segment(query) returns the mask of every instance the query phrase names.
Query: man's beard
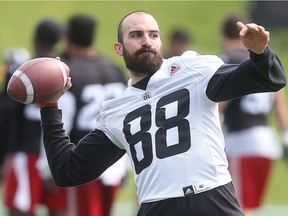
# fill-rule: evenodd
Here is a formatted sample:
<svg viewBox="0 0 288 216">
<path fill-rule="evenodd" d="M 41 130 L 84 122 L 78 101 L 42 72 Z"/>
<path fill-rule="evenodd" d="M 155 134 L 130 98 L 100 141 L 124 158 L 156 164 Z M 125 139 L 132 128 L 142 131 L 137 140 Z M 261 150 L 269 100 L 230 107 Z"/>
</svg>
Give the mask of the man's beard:
<svg viewBox="0 0 288 216">
<path fill-rule="evenodd" d="M 150 75 L 154 74 L 155 72 L 159 70 L 161 66 L 163 61 L 162 54 L 157 52 L 156 50 L 148 47 L 144 47 L 138 50 L 133 54 L 131 54 L 126 50 L 124 46 L 123 47 L 123 56 L 126 66 L 135 76 Z"/>
</svg>

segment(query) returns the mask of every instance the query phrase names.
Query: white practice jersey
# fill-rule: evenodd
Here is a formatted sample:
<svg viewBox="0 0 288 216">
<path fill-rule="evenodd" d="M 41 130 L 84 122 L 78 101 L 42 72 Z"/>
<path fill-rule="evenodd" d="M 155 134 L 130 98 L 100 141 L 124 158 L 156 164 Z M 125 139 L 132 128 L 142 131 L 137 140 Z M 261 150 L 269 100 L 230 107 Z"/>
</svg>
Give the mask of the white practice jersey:
<svg viewBox="0 0 288 216">
<path fill-rule="evenodd" d="M 210 78 L 223 63 L 218 57 L 209 55 L 198 55 L 192 51 L 188 51 L 179 57 L 175 57 L 165 60 L 159 70 L 151 77 L 145 90 L 129 86 L 123 97 L 104 102 L 102 111 L 98 118 L 97 129 L 101 130 L 108 136 L 110 140 L 120 148 L 125 149 L 129 155 L 134 170 L 136 187 L 140 204 L 175 197 L 181 197 L 209 190 L 231 181 L 225 153 L 225 146 L 219 118 L 218 104 L 207 98 L 205 91 Z"/>
</svg>

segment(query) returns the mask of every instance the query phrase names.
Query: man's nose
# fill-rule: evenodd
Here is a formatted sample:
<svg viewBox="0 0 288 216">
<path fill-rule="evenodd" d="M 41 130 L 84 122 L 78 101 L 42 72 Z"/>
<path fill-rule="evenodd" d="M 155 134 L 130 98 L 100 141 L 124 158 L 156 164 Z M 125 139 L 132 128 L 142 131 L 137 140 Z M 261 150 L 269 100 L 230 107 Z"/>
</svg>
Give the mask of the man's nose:
<svg viewBox="0 0 288 216">
<path fill-rule="evenodd" d="M 142 45 L 144 47 L 150 47 L 151 45 L 151 39 L 148 34 L 143 36 Z"/>
</svg>

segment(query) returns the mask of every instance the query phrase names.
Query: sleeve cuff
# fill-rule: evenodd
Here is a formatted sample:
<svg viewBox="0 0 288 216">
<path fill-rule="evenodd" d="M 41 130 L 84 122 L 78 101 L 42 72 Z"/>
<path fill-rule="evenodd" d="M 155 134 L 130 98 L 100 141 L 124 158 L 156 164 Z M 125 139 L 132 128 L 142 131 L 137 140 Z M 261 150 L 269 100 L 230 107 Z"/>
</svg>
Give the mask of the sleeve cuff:
<svg viewBox="0 0 288 216">
<path fill-rule="evenodd" d="M 250 55 L 250 57 L 253 62 L 257 62 L 262 60 L 268 57 L 270 53 L 270 50 L 267 46 L 266 48 L 262 54 L 257 54 L 253 52 L 250 50 L 249 49 Z"/>
<path fill-rule="evenodd" d="M 52 107 L 45 107 L 41 108 L 41 118 L 42 124 L 49 123 L 53 122 L 53 123 L 57 122 L 61 122 L 62 120 L 62 112 L 58 107 L 54 107 L 50 106 Z"/>
</svg>

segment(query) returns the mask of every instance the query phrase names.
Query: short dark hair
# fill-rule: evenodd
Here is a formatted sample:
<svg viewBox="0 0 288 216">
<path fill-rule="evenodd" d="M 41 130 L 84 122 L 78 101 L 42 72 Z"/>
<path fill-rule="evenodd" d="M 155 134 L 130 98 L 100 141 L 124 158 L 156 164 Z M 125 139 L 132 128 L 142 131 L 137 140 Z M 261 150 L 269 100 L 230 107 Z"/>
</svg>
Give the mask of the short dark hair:
<svg viewBox="0 0 288 216">
<path fill-rule="evenodd" d="M 222 33 L 226 38 L 233 39 L 239 38 L 239 31 L 236 25 L 237 22 L 240 21 L 244 23 L 245 24 L 249 22 L 249 19 L 244 16 L 240 14 L 230 14 L 232 15 L 228 15 L 224 20 L 222 24 Z"/>
<path fill-rule="evenodd" d="M 79 14 L 72 16 L 69 20 L 67 26 L 67 40 L 77 45 L 86 47 L 92 45 L 97 25 L 97 23 L 96 19 L 84 14 Z"/>
<path fill-rule="evenodd" d="M 182 28 L 176 28 L 172 30 L 170 34 L 170 41 L 175 42 L 189 43 L 191 39 L 191 37 L 189 33 L 189 32 Z"/>
<path fill-rule="evenodd" d="M 34 37 L 36 41 L 40 41 L 39 42 L 48 46 L 53 46 L 59 41 L 62 36 L 62 29 L 59 23 L 54 20 L 50 19 L 46 19 L 46 20 L 41 21 L 36 27 L 34 34 Z"/>
</svg>

